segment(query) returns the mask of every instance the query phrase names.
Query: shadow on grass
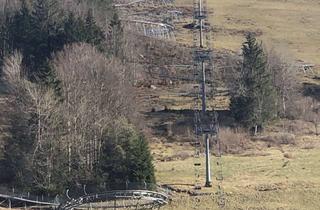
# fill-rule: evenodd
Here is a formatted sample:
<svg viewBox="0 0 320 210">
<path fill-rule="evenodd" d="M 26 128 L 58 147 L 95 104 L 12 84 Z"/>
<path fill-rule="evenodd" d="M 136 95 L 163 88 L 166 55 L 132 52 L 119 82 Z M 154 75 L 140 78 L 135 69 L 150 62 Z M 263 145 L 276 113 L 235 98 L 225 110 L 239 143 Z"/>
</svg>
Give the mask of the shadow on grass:
<svg viewBox="0 0 320 210">
<path fill-rule="evenodd" d="M 311 83 L 304 83 L 303 86 L 303 92 L 305 96 L 308 96 L 313 98 L 319 101 L 320 101 L 320 85 Z"/>
<path fill-rule="evenodd" d="M 153 112 L 149 112 L 145 113 L 145 118 L 153 122 L 151 128 L 154 135 L 156 135 L 170 138 L 174 136 L 179 136 L 183 138 L 187 138 L 193 135 L 194 131 L 194 111 L 189 109 L 187 110 L 170 110 L 166 109 L 166 110 L 157 111 Z M 222 126 L 226 126 L 230 127 L 234 122 L 232 117 L 230 111 L 217 111 L 218 115 L 219 125 Z M 207 113 L 212 115 L 212 112 Z"/>
</svg>

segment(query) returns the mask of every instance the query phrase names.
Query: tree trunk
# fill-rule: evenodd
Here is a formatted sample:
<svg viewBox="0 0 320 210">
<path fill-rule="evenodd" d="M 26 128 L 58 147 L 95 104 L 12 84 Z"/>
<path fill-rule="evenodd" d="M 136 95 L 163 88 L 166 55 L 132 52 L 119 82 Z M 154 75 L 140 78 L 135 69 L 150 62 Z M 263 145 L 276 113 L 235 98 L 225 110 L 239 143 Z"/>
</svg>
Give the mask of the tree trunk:
<svg viewBox="0 0 320 210">
<path fill-rule="evenodd" d="M 284 94 L 282 97 L 282 101 L 283 111 L 284 116 L 286 116 L 286 102 Z"/>
<path fill-rule="evenodd" d="M 255 125 L 254 128 L 255 129 L 254 132 L 254 136 L 256 136 L 258 132 L 258 125 Z"/>
<path fill-rule="evenodd" d="M 71 148 L 71 144 L 72 143 L 68 142 L 68 172 L 71 173 L 71 151 L 72 153 Z"/>
</svg>

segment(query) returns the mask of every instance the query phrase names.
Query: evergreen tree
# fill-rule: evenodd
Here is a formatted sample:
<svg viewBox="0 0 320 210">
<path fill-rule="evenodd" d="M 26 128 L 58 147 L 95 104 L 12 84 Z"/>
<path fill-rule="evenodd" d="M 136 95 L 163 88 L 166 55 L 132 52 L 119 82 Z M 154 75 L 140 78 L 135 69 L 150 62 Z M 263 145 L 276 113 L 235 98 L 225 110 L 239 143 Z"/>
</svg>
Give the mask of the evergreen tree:
<svg viewBox="0 0 320 210">
<path fill-rule="evenodd" d="M 22 4 L 20 10 L 14 13 L 13 19 L 11 23 L 8 27 L 9 28 L 10 38 L 12 42 L 12 49 L 15 50 L 20 50 L 23 54 L 24 55 L 30 55 L 30 54 L 35 47 L 33 45 L 32 47 L 31 31 L 32 27 L 31 18 L 31 12 L 25 0 L 22 0 Z M 29 63 L 30 61 L 29 57 L 28 56 L 24 56 L 23 61 L 25 63 Z M 26 73 L 28 72 L 23 72 Z"/>
<path fill-rule="evenodd" d="M 131 143 L 130 154 L 128 160 L 128 165 L 129 173 L 131 177 L 131 181 L 136 182 L 142 182 L 144 181 L 148 183 L 155 183 L 154 168 L 152 161 L 152 157 L 149 150 L 148 143 L 145 138 L 144 136 L 140 135 L 133 139 Z"/>
<path fill-rule="evenodd" d="M 9 53 L 10 47 L 7 45 L 9 44 L 8 41 L 9 41 L 7 24 L 6 24 L 8 20 L 5 18 L 1 18 L 0 21 L 0 69 L 2 69 L 2 68 L 5 56 Z M 0 72 L 0 77 L 1 75 L 2 70 Z"/>
<path fill-rule="evenodd" d="M 112 184 L 116 183 L 121 184 L 127 181 L 132 182 L 142 182 L 155 183 L 154 168 L 152 162 L 152 158 L 145 138 L 136 132 L 133 126 L 129 124 L 125 121 L 122 121 L 116 126 L 120 126 L 118 128 L 114 129 L 108 134 L 105 139 L 99 164 L 99 176 L 107 183 L 112 186 Z"/>
<path fill-rule="evenodd" d="M 4 158 L 0 162 L 0 183 L 9 185 L 12 184 L 15 186 L 26 187 L 30 183 L 32 183 L 32 171 L 30 163 L 32 147 L 34 142 L 34 138 L 33 133 L 29 132 L 30 126 L 33 122 L 34 118 L 28 116 L 23 112 L 19 110 L 15 113 L 12 113 L 11 119 L 10 132 L 12 135 L 8 142 L 5 146 L 4 151 Z"/>
<path fill-rule="evenodd" d="M 261 43 L 257 43 L 256 39 L 253 34 L 249 33 L 246 37 L 246 41 L 243 45 L 243 61 L 238 91 L 231 99 L 231 110 L 236 120 L 249 128 L 254 128 L 256 134 L 259 127 L 263 127 L 265 123 L 274 117 L 276 112 L 275 105 L 275 91 L 272 82 L 272 78 L 270 73 L 267 68 L 266 56 L 263 50 Z"/>
<path fill-rule="evenodd" d="M 93 45 L 98 45 L 103 41 L 104 37 L 104 35 L 100 28 L 97 25 L 93 16 L 92 10 L 90 9 L 89 8 L 86 18 L 85 23 L 85 27 L 86 37 L 85 42 L 89 43 Z"/>
<path fill-rule="evenodd" d="M 65 17 L 64 24 L 65 42 L 68 44 L 75 42 L 80 42 L 84 40 L 85 39 L 84 30 L 84 22 L 80 17 L 76 17 L 71 11 L 66 18 Z"/>
<path fill-rule="evenodd" d="M 124 54 L 122 50 L 123 44 L 123 28 L 121 24 L 121 22 L 117 13 L 114 13 L 113 17 L 110 23 L 109 41 L 110 43 L 111 53 L 115 56 L 120 57 L 118 58 L 123 58 Z"/>
<path fill-rule="evenodd" d="M 9 55 L 13 50 L 12 44 L 13 44 L 12 38 L 10 34 L 10 26 L 12 23 L 12 18 L 13 12 L 12 14 L 11 10 L 6 11 L 7 9 L 6 7 L 3 15 L 2 13 L 0 16 L 0 75 L 1 77 L 3 63 L 4 61 L 5 56 Z"/>
<path fill-rule="evenodd" d="M 31 12 L 26 2 L 26 0 L 22 0 L 21 6 L 20 10 L 15 13 L 11 26 L 10 30 L 15 48 L 19 49 L 23 49 L 27 47 L 24 46 L 31 43 L 27 43 L 31 40 L 28 39 L 30 34 L 31 28 Z"/>
<path fill-rule="evenodd" d="M 31 40 L 30 42 L 33 47 L 29 54 L 23 54 L 30 61 L 27 64 L 29 71 L 36 71 L 34 72 L 30 72 L 32 77 L 32 73 L 35 73 L 37 77 L 46 78 L 49 73 L 50 75 L 50 69 L 48 65 L 48 60 L 52 53 L 62 49 L 64 44 L 64 40 L 62 39 L 63 31 L 62 24 L 59 23 L 59 17 L 62 16 L 58 9 L 57 1 L 53 0 L 36 0 L 33 5 L 33 9 L 31 14 L 32 18 L 31 17 L 32 29 L 29 35 Z"/>
</svg>

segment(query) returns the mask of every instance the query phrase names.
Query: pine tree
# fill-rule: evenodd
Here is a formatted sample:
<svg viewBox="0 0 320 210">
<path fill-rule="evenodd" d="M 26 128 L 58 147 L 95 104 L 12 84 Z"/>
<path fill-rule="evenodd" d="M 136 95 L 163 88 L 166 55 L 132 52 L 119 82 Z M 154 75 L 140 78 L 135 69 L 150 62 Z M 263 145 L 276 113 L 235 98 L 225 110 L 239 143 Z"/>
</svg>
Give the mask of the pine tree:
<svg viewBox="0 0 320 210">
<path fill-rule="evenodd" d="M 82 42 L 80 41 L 84 40 L 84 36 L 83 31 L 84 33 L 84 28 L 81 26 L 84 26 L 84 23 L 82 19 L 78 17 L 78 18 L 71 12 L 70 12 L 64 21 L 64 26 L 65 39 L 65 43 L 68 44 L 76 42 Z"/>
<path fill-rule="evenodd" d="M 110 27 L 109 38 L 111 53 L 116 56 L 122 58 L 123 56 L 122 48 L 123 46 L 123 28 L 121 24 L 121 22 L 117 13 L 114 13 L 113 17 L 110 23 Z"/>
<path fill-rule="evenodd" d="M 155 183 L 154 167 L 152 161 L 152 157 L 149 150 L 148 144 L 144 136 L 140 135 L 133 139 L 132 143 L 128 160 L 128 166 L 129 172 L 131 179 L 130 181 L 135 182 L 140 182 Z"/>
<path fill-rule="evenodd" d="M 13 37 L 10 30 L 11 24 L 12 26 L 14 12 L 9 8 L 7 8 L 7 4 L 4 9 L 4 14 L 1 14 L 0 17 L 0 77 L 1 75 L 1 71 L 3 64 L 4 59 L 5 57 L 13 52 L 13 43 L 14 45 Z M 22 0 L 22 9 L 24 6 L 24 0 Z"/>
<path fill-rule="evenodd" d="M 85 28 L 86 38 L 85 42 L 89 43 L 93 45 L 97 46 L 102 43 L 102 42 L 104 39 L 104 34 L 100 28 L 97 25 L 93 16 L 93 13 L 91 9 L 89 9 L 85 20 Z"/>
<path fill-rule="evenodd" d="M 30 124 L 33 124 L 33 118 L 26 115 L 22 110 L 17 110 L 16 113 L 12 113 L 11 118 L 10 132 L 12 135 L 9 141 L 5 146 L 4 151 L 4 159 L 0 163 L 0 171 L 1 169 L 0 178 L 0 183 L 10 185 L 8 184 L 12 184 L 15 186 L 26 187 L 27 184 L 32 183 L 32 172 L 30 162 L 31 153 L 32 149 L 34 136 L 33 136 L 32 132 L 29 132 L 30 128 Z"/>
<path fill-rule="evenodd" d="M 9 20 L 9 18 L 4 17 L 0 19 L 0 69 L 3 69 L 2 68 L 5 56 L 10 53 L 11 49 L 10 48 L 9 37 L 7 24 Z M 0 70 L 0 77 L 1 75 L 2 70 Z"/>
<path fill-rule="evenodd" d="M 117 183 L 120 185 L 128 181 L 131 182 L 142 182 L 153 183 L 155 182 L 154 169 L 152 162 L 152 158 L 149 150 L 148 145 L 144 137 L 137 132 L 134 127 L 125 120 L 117 123 L 117 128 L 112 130 L 106 137 L 103 148 L 99 164 L 99 176 L 107 183 Z"/>
<path fill-rule="evenodd" d="M 22 0 L 22 2 L 21 7 L 19 11 L 15 12 L 13 19 L 10 25 L 8 26 L 9 30 L 10 38 L 12 42 L 12 46 L 14 50 L 18 50 L 22 52 L 23 54 L 24 55 L 30 55 L 34 48 L 34 46 L 32 46 L 31 37 L 30 35 L 32 26 L 31 19 L 31 12 L 25 0 Z M 24 56 L 23 60 L 23 63 L 27 64 L 30 63 L 30 59 L 28 56 Z"/>
<path fill-rule="evenodd" d="M 265 123 L 274 117 L 276 109 L 275 106 L 275 91 L 272 82 L 272 78 L 270 73 L 267 68 L 266 56 L 263 50 L 261 43 L 257 43 L 256 39 L 253 34 L 249 33 L 246 37 L 246 41 L 243 45 L 243 62 L 241 70 L 240 82 L 237 94 L 232 97 L 231 102 L 231 109 L 237 121 L 249 128 L 254 128 L 254 133 L 256 134 L 259 127 L 263 127 Z"/>
<path fill-rule="evenodd" d="M 109 186 L 114 186 L 114 183 L 119 184 L 124 183 L 128 178 L 128 173 L 126 165 L 126 158 L 127 154 L 126 151 L 125 146 L 122 141 L 129 141 L 127 138 L 122 140 L 123 136 L 118 136 L 114 133 L 106 138 L 103 145 L 102 152 L 99 163 L 99 175 L 104 182 L 108 183 Z"/>
<path fill-rule="evenodd" d="M 34 74 L 41 79 L 45 78 L 47 74 L 49 74 L 48 62 L 47 60 L 51 54 L 53 50 L 50 45 L 51 39 L 50 41 L 50 37 L 54 36 L 52 29 L 50 15 L 49 0 L 36 0 L 33 5 L 32 18 L 32 29 L 29 36 L 30 36 L 32 48 L 30 53 L 23 56 L 28 57 L 30 62 L 27 65 L 30 71 L 36 71 L 34 72 L 29 72 L 29 75 L 34 76 L 31 74 Z"/>
</svg>

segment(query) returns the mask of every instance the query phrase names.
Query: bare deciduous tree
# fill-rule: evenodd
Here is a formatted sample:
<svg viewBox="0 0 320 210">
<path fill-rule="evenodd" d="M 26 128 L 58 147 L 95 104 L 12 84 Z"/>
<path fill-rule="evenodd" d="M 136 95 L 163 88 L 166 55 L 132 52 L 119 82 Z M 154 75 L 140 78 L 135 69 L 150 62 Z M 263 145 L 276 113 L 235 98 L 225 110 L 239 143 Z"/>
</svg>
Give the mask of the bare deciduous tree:
<svg viewBox="0 0 320 210">
<path fill-rule="evenodd" d="M 294 102 L 297 97 L 298 93 L 298 84 L 297 77 L 298 69 L 293 60 L 291 60 L 289 56 L 285 56 L 285 54 L 281 54 L 273 49 L 268 51 L 268 66 L 273 76 L 273 82 L 277 90 L 279 96 L 278 105 L 280 112 L 281 116 L 288 117 L 289 113 L 288 112 L 288 104 Z"/>
<path fill-rule="evenodd" d="M 67 126 L 67 134 L 64 138 L 69 156 L 69 169 L 71 172 L 72 157 L 75 153 L 79 158 L 80 165 L 86 165 L 86 171 L 90 173 L 98 159 L 101 148 L 103 133 L 113 124 L 114 120 L 122 116 L 129 117 L 135 113 L 134 108 L 134 93 L 127 76 L 127 69 L 115 58 L 108 59 L 93 47 L 86 44 L 74 44 L 76 45 L 67 46 L 64 51 L 56 55 L 53 65 L 58 77 L 61 81 L 63 96 L 64 100 L 63 103 L 64 110 L 62 110 Z"/>
</svg>

